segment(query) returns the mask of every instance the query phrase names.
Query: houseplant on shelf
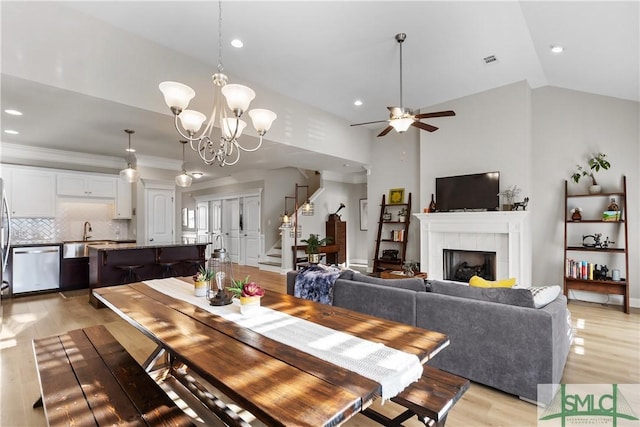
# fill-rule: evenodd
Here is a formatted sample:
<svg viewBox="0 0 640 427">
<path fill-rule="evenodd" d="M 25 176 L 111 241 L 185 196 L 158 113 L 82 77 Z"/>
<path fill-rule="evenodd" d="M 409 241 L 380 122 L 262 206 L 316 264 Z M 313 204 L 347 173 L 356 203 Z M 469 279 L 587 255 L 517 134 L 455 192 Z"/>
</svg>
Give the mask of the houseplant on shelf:
<svg viewBox="0 0 640 427">
<path fill-rule="evenodd" d="M 326 237 L 322 239 L 319 239 L 318 234 L 310 234 L 309 238 L 301 240 L 302 243 L 306 243 L 307 245 L 305 252 L 309 255 L 309 262 L 315 264 L 319 263 L 319 253 L 320 247 L 330 242 L 330 238 Z"/>
<path fill-rule="evenodd" d="M 588 176 L 592 179 L 592 184 L 589 188 L 589 193 L 596 194 L 601 192 L 601 186 L 597 182 L 594 173 L 600 171 L 600 169 L 608 170 L 611 167 L 610 162 L 605 159 L 606 154 L 600 152 L 596 155 L 594 155 L 588 159 L 588 169 L 583 168 L 581 165 L 576 165 L 577 169 L 572 175 L 572 178 L 574 182 L 578 183 L 583 176 Z"/>
</svg>

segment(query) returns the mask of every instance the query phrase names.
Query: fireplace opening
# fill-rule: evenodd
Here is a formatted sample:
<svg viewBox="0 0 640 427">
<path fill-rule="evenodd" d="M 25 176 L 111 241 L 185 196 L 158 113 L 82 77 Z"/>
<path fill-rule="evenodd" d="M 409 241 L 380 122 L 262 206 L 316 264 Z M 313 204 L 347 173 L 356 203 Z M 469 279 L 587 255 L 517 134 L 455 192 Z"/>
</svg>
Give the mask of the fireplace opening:
<svg viewBox="0 0 640 427">
<path fill-rule="evenodd" d="M 496 280 L 496 252 L 443 249 L 443 278 L 446 280 L 451 280 L 463 282 L 468 282 L 472 276 L 476 275 L 487 280 Z"/>
</svg>

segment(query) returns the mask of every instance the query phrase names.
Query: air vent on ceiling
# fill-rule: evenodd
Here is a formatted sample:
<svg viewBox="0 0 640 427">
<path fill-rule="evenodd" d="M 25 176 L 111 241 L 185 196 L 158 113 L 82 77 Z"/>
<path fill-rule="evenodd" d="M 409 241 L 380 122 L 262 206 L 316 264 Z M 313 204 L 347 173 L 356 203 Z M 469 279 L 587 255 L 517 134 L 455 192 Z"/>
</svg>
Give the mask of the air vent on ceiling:
<svg viewBox="0 0 640 427">
<path fill-rule="evenodd" d="M 498 61 L 495 55 L 489 55 L 491 56 L 484 57 L 483 60 L 485 64 L 490 64 Z"/>
</svg>

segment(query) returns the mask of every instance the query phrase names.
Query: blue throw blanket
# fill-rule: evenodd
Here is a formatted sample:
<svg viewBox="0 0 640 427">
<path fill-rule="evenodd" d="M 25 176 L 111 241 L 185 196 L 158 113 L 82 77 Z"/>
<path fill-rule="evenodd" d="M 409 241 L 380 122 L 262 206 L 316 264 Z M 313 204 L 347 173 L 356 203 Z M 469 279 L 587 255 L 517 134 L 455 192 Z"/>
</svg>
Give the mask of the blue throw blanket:
<svg viewBox="0 0 640 427">
<path fill-rule="evenodd" d="M 303 269 L 297 274 L 294 289 L 294 296 L 305 299 L 324 304 L 332 305 L 333 301 L 333 285 L 341 273 L 340 269 L 321 265 L 312 265 Z"/>
</svg>

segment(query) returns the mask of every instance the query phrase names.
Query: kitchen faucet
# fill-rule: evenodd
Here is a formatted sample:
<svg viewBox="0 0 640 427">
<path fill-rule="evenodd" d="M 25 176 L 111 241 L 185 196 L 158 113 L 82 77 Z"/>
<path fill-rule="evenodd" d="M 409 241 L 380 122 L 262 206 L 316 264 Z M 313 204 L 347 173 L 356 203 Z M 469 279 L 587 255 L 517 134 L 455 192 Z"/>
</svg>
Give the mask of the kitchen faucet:
<svg viewBox="0 0 640 427">
<path fill-rule="evenodd" d="M 87 234 L 93 230 L 89 221 L 85 221 L 83 229 L 83 241 L 87 241 L 91 236 Z"/>
</svg>

